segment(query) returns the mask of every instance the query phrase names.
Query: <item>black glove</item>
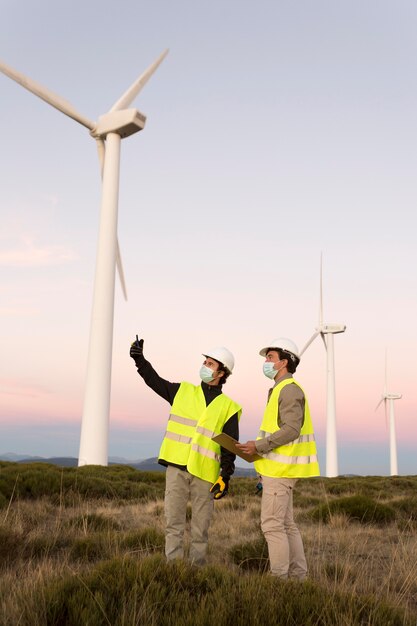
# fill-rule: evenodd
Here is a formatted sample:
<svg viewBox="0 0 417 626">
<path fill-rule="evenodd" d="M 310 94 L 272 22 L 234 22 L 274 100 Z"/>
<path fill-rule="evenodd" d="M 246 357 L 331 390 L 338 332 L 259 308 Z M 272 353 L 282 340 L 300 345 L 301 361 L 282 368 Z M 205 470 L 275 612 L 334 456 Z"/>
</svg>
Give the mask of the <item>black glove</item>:
<svg viewBox="0 0 417 626">
<path fill-rule="evenodd" d="M 142 356 L 143 358 L 143 348 L 144 340 L 142 339 L 139 340 L 137 335 L 136 340 L 131 344 L 130 351 L 130 356 L 133 360 L 134 358 L 135 364 Z"/>
<path fill-rule="evenodd" d="M 225 496 L 228 492 L 229 478 L 219 476 L 217 480 L 210 489 L 210 492 L 214 495 L 214 499 L 219 499 Z"/>
</svg>

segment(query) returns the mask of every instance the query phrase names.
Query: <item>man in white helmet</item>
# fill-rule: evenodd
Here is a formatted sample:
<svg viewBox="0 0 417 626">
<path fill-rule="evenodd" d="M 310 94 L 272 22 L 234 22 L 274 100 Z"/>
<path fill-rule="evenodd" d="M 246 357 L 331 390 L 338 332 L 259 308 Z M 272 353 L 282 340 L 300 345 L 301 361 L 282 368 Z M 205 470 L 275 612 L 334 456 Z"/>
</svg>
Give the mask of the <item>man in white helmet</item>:
<svg viewBox="0 0 417 626">
<path fill-rule="evenodd" d="M 229 481 L 234 471 L 235 455 L 212 441 L 212 437 L 223 432 L 238 440 L 239 432 L 238 424 L 242 408 L 223 393 L 222 388 L 234 368 L 234 357 L 226 347 L 218 347 L 204 353 L 204 360 L 200 370 L 201 384 L 197 386 L 187 382 L 170 382 L 160 377 L 143 355 L 143 339 L 137 339 L 131 345 L 130 356 L 134 359 L 138 372 L 148 386 L 172 405 L 166 431 L 159 453 L 158 462 L 166 467 L 165 514 L 166 518 L 165 553 L 168 560 L 184 557 L 184 534 L 186 523 L 187 504 L 190 499 L 192 505 L 190 560 L 197 565 L 205 564 L 206 558 L 209 527 L 213 509 L 213 499 L 219 499 L 227 494 Z"/>
<path fill-rule="evenodd" d="M 282 337 L 273 340 L 269 346 L 261 349 L 259 354 L 264 357 L 263 371 L 266 376 L 274 381 L 274 386 L 269 391 L 267 404 L 257 439 L 236 446 L 248 454 L 259 454 L 262 459 L 255 461 L 255 468 L 262 481 L 261 527 L 268 545 L 271 573 L 277 577 L 304 580 L 307 574 L 307 568 L 302 539 L 293 517 L 293 488 L 299 478 L 319 475 L 319 468 L 313 428 L 307 400 L 302 389 L 292 376 L 300 361 L 298 348 L 293 341 Z"/>
</svg>

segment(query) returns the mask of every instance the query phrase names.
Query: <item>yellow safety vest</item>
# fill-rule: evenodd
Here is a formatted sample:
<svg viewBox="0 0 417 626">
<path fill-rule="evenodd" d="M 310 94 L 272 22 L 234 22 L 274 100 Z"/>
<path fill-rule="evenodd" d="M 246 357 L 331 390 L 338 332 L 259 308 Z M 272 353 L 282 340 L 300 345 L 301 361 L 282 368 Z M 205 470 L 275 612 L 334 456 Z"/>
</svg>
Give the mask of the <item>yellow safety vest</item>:
<svg viewBox="0 0 417 626">
<path fill-rule="evenodd" d="M 278 447 L 267 453 L 263 454 L 261 459 L 254 463 L 256 471 L 261 475 L 272 477 L 300 478 L 320 475 L 314 432 L 307 400 L 305 397 L 304 422 L 299 437 L 290 443 Z M 265 410 L 259 434 L 257 439 L 262 439 L 279 430 L 277 422 L 279 407 L 279 398 L 281 390 L 288 384 L 296 384 L 302 388 L 293 378 L 284 380 L 273 389 Z"/>
<path fill-rule="evenodd" d="M 197 386 L 187 382 L 183 382 L 175 396 L 168 422 L 166 432 L 159 453 L 159 458 L 169 463 L 185 466 L 190 473 L 206 481 L 215 482 L 219 475 L 221 450 L 219 445 L 210 438 L 221 433 L 225 424 L 230 417 L 237 412 L 239 420 L 242 408 L 223 393 L 219 395 L 207 406 L 201 385 Z"/>
</svg>

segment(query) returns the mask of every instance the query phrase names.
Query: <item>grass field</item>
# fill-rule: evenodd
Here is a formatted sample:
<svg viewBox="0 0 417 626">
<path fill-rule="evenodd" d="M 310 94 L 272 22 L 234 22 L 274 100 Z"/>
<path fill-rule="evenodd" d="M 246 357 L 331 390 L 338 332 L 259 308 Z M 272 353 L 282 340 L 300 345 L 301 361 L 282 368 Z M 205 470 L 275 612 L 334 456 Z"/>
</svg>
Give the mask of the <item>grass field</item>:
<svg viewBox="0 0 417 626">
<path fill-rule="evenodd" d="M 186 562 L 166 563 L 163 555 L 164 535 L 163 493 L 165 474 L 140 472 L 126 466 L 67 468 L 35 463 L 23 464 L 0 462 L 0 624 L 14 626 L 102 625 L 179 626 L 280 624 L 294 626 L 417 625 L 417 477 L 368 477 L 301 480 L 297 486 L 295 496 L 296 517 L 303 536 L 310 571 L 308 582 L 278 581 L 268 574 L 267 550 L 260 530 L 260 499 L 255 493 L 255 479 L 239 478 L 232 480 L 230 495 L 215 503 L 215 513 L 210 533 L 208 566 L 198 568 Z"/>
</svg>

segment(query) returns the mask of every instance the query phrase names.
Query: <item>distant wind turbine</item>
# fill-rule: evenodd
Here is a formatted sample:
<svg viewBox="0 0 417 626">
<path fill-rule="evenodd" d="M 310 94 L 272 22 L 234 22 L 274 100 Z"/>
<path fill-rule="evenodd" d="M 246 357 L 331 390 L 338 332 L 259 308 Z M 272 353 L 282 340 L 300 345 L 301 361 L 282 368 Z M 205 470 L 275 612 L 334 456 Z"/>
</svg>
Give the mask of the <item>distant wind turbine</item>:
<svg viewBox="0 0 417 626">
<path fill-rule="evenodd" d="M 322 276 L 322 258 L 320 264 L 320 295 L 319 322 L 315 332 L 305 345 L 301 351 L 300 356 L 304 353 L 317 336 L 321 335 L 327 354 L 327 408 L 326 431 L 326 476 L 331 477 L 338 476 L 338 462 L 337 439 L 336 414 L 335 377 L 334 350 L 334 335 L 345 332 L 347 325 L 335 324 L 323 324 L 323 299 Z"/>
<path fill-rule="evenodd" d="M 394 400 L 401 399 L 402 395 L 400 394 L 387 392 L 387 351 L 385 354 L 385 377 L 383 394 L 380 401 L 376 407 L 375 411 L 378 409 L 382 402 L 384 402 L 385 416 L 387 422 L 387 401 L 389 405 L 389 431 L 390 453 L 390 476 L 398 476 L 397 444 L 396 441 L 396 432 L 394 408 Z"/>
<path fill-rule="evenodd" d="M 97 124 L 82 115 L 68 102 L 19 72 L 0 62 L 0 71 L 32 93 L 88 129 L 92 137 L 96 139 L 102 174 L 102 194 L 98 242 L 90 332 L 89 347 L 79 454 L 79 465 L 108 465 L 108 439 L 111 381 L 114 305 L 115 270 L 117 266 L 125 298 L 126 290 L 117 236 L 120 154 L 121 140 L 143 129 L 147 118 L 137 110 L 129 106 L 169 52 L 165 50 L 147 70 L 135 81 L 106 114 L 99 117 Z"/>
</svg>

